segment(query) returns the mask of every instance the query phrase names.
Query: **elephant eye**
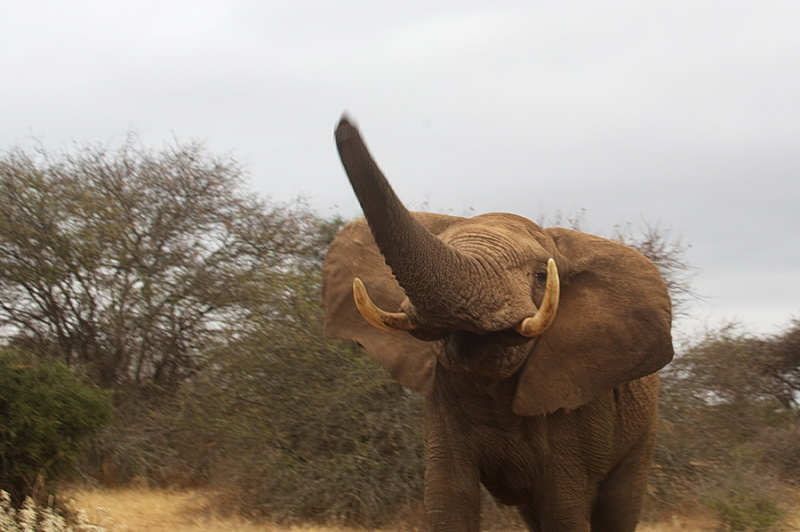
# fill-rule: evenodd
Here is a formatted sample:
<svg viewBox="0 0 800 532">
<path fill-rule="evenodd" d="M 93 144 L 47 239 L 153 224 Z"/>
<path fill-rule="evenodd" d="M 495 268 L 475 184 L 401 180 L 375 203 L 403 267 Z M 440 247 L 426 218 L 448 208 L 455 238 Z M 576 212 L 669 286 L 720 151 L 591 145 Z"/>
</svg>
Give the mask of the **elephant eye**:
<svg viewBox="0 0 800 532">
<path fill-rule="evenodd" d="M 547 273 L 545 272 L 538 272 L 534 274 L 534 275 L 537 280 L 542 282 L 546 281 L 547 277 Z"/>
</svg>

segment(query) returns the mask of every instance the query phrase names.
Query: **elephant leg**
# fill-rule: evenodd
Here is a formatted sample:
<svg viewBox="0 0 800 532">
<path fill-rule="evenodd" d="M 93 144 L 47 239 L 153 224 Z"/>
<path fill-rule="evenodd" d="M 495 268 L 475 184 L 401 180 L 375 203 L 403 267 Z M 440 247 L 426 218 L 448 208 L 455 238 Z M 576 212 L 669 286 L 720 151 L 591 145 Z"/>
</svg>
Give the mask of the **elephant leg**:
<svg viewBox="0 0 800 532">
<path fill-rule="evenodd" d="M 475 446 L 466 445 L 462 440 L 464 431 L 457 418 L 453 418 L 448 406 L 449 397 L 439 397 L 435 394 L 425 400 L 425 482 L 424 499 L 427 525 L 430 532 L 478 532 L 480 528 L 480 470 Z"/>
<path fill-rule="evenodd" d="M 464 461 L 458 460 L 453 456 L 444 457 L 438 453 L 429 451 L 425 474 L 425 507 L 428 529 L 432 532 L 457 531 L 462 532 L 478 532 L 480 527 L 480 486 L 477 468 L 471 468 Z"/>
<path fill-rule="evenodd" d="M 445 437 L 439 430 L 440 425 L 434 423 L 428 418 L 426 422 L 426 432 L 425 507 L 428 530 L 432 532 L 456 531 L 463 532 L 478 532 L 480 527 L 480 476 L 479 469 L 472 452 L 462 445 L 453 445 L 453 439 Z"/>
<path fill-rule="evenodd" d="M 655 446 L 655 437 L 648 437 L 634 447 L 600 484 L 592 515 L 592 532 L 633 532 L 637 526 L 646 490 L 652 456 Z"/>
<path fill-rule="evenodd" d="M 551 490 L 542 495 L 541 499 L 535 503 L 517 505 L 518 511 L 530 532 L 586 532 L 590 531 L 589 514 L 589 505 L 588 498 L 584 496 L 576 498 L 575 491 L 561 489 L 557 484 L 553 483 L 547 487 Z M 580 487 L 577 491 L 584 492 Z"/>
</svg>

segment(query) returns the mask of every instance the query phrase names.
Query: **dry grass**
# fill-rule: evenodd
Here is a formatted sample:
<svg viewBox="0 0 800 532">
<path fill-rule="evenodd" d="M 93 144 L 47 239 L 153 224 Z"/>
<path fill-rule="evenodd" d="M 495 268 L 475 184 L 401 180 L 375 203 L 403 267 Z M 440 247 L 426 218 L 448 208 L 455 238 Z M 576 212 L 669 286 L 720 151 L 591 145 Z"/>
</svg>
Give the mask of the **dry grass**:
<svg viewBox="0 0 800 532">
<path fill-rule="evenodd" d="M 315 532 L 314 528 L 279 528 L 268 524 L 249 522 L 240 518 L 233 518 L 214 515 L 203 509 L 207 500 L 206 495 L 200 492 L 147 489 L 123 489 L 109 490 L 83 489 L 70 493 L 74 507 L 86 510 L 92 523 L 102 524 L 114 532 L 126 531 L 131 532 L 267 532 Z"/>
<path fill-rule="evenodd" d="M 118 532 L 126 531 L 131 532 L 333 532 L 342 529 L 307 526 L 301 527 L 281 527 L 263 522 L 252 522 L 239 518 L 224 517 L 211 514 L 206 510 L 202 510 L 206 505 L 208 495 L 198 491 L 181 491 L 146 489 L 107 490 L 87 489 L 75 490 L 70 495 L 74 507 L 86 510 L 92 522 L 105 525 L 109 531 Z M 669 520 L 655 524 L 641 524 L 638 532 L 696 532 L 717 530 L 717 524 L 708 520 L 674 516 Z M 800 528 L 800 519 L 795 524 Z"/>
</svg>

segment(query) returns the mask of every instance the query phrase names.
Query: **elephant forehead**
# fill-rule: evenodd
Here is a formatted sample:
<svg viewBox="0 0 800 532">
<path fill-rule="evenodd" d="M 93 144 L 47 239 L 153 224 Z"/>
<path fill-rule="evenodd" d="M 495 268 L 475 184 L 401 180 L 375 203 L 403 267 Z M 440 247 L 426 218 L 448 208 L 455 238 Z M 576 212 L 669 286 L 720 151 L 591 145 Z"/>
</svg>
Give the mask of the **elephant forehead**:
<svg viewBox="0 0 800 532">
<path fill-rule="evenodd" d="M 469 229 L 454 232 L 442 240 L 463 254 L 473 258 L 484 265 L 491 271 L 498 273 L 511 270 L 518 270 L 522 267 L 528 267 L 538 260 L 544 261 L 548 258 L 542 248 L 529 238 L 512 234 L 488 227 L 479 230 Z"/>
<path fill-rule="evenodd" d="M 461 252 L 479 257 L 491 258 L 508 264 L 539 259 L 545 260 L 549 257 L 544 248 L 548 238 L 545 232 L 537 225 L 524 218 L 515 215 L 502 213 L 492 213 L 464 220 L 451 226 L 439 235 L 441 239 Z M 542 257 L 535 257 L 541 253 Z"/>
</svg>

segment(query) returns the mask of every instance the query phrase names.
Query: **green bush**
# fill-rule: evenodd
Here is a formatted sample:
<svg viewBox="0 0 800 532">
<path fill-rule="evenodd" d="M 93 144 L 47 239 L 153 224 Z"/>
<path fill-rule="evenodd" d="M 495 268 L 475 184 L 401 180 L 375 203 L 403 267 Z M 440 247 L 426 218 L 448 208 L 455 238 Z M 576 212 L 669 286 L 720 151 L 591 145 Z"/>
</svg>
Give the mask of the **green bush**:
<svg viewBox="0 0 800 532">
<path fill-rule="evenodd" d="M 108 394 L 81 384 L 69 369 L 60 363 L 39 360 L 35 357 L 9 348 L 0 349 L 0 487 L 8 492 L 17 505 L 38 486 L 47 490 L 68 468 L 79 452 L 81 440 L 91 435 L 108 422 L 111 415 L 111 402 Z"/>
</svg>

